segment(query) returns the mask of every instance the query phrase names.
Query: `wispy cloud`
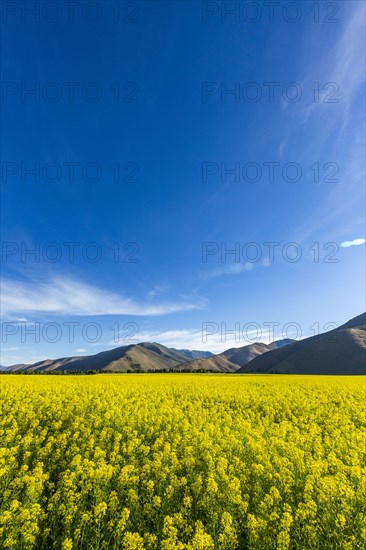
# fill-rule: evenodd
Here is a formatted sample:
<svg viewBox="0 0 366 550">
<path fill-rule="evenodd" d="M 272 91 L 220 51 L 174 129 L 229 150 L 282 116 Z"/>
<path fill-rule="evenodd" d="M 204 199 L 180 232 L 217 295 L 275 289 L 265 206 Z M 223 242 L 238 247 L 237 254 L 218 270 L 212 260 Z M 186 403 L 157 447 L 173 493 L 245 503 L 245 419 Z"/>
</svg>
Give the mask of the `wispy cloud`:
<svg viewBox="0 0 366 550">
<path fill-rule="evenodd" d="M 312 137 L 306 149 L 306 155 L 321 159 L 333 159 L 339 167 L 335 186 L 324 182 L 320 196 L 314 187 L 314 194 L 320 199 L 314 204 L 312 220 L 299 218 L 300 224 L 293 239 L 303 245 L 311 239 L 340 242 L 344 235 L 343 225 L 347 219 L 349 233 L 360 231 L 360 206 L 365 202 L 364 173 L 365 169 L 364 142 L 364 125 L 363 121 L 364 105 L 360 98 L 363 90 L 365 79 L 364 69 L 365 61 L 365 4 L 361 2 L 349 2 L 348 17 L 333 49 L 319 47 L 319 54 L 299 78 L 305 88 L 307 82 L 335 83 L 339 89 L 335 96 L 339 103 L 334 104 L 324 103 L 321 95 L 318 103 L 312 102 L 299 111 L 299 116 L 293 119 L 289 134 L 292 130 L 308 123 Z M 333 90 L 329 87 L 321 92 L 328 94 Z"/>
<path fill-rule="evenodd" d="M 260 262 L 247 262 L 224 265 L 225 266 L 215 268 L 205 271 L 201 271 L 199 274 L 200 279 L 208 279 L 221 277 L 229 275 L 236 275 L 245 272 L 249 272 L 253 270 L 253 268 L 261 266 L 268 268 L 274 263 L 268 257 L 264 257 Z"/>
<path fill-rule="evenodd" d="M 357 246 L 365 244 L 366 240 L 362 238 L 358 239 L 355 239 L 351 241 L 346 241 L 342 242 L 340 246 L 343 248 L 349 248 L 347 247 Z"/>
<path fill-rule="evenodd" d="M 153 300 L 154 299 L 158 296 L 167 292 L 171 289 L 170 288 L 169 286 L 159 285 L 155 285 L 154 288 L 149 291 L 146 296 L 149 300 Z"/>
<path fill-rule="evenodd" d="M 9 280 L 3 280 L 1 287 L 1 310 L 4 317 L 11 315 L 28 314 L 42 314 L 46 313 L 64 315 L 94 316 L 103 315 L 125 315 L 148 316 L 162 315 L 177 312 L 203 308 L 205 304 L 203 300 L 185 301 L 162 302 L 158 303 L 138 302 L 130 298 L 91 285 L 75 279 L 67 278 L 56 278 L 46 282 L 29 282 Z"/>
<path fill-rule="evenodd" d="M 365 33 L 365 8 L 363 2 L 355 3 L 355 8 L 351 14 L 342 34 L 335 49 L 327 52 L 325 57 L 320 56 L 318 61 L 317 74 L 322 73 L 324 82 L 332 83 L 320 91 L 319 101 L 317 103 L 313 101 L 306 109 L 304 113 L 304 120 L 306 123 L 313 112 L 329 107 L 326 102 L 334 92 L 334 97 L 338 98 L 340 93 L 341 99 L 337 101 L 344 108 L 338 111 L 343 117 L 343 123 L 347 124 L 348 113 L 356 94 L 362 89 L 365 79 L 364 67 L 365 61 L 365 51 L 364 47 Z M 338 87 L 339 94 L 335 92 Z"/>
<path fill-rule="evenodd" d="M 236 264 L 225 265 L 222 267 L 214 268 L 210 270 L 200 272 L 198 276 L 202 279 L 205 279 L 221 277 L 227 275 L 232 275 L 239 274 L 246 270 L 249 270 L 246 264 L 240 263 L 234 263 Z"/>
</svg>

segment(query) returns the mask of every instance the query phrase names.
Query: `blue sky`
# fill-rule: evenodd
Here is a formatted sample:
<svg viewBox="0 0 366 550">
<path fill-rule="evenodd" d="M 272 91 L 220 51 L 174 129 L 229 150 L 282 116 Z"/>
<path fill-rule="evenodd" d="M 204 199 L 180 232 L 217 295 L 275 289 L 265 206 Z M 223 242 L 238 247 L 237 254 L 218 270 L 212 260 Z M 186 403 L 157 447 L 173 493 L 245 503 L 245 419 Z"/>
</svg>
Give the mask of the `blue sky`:
<svg viewBox="0 0 366 550">
<path fill-rule="evenodd" d="M 33 362 L 42 358 L 91 353 L 137 341 L 152 340 L 176 347 L 217 351 L 269 338 L 268 323 L 276 323 L 273 336 L 303 337 L 341 323 L 365 310 L 364 278 L 365 228 L 364 163 L 364 79 L 365 3 L 351 0 L 334 3 L 337 12 L 321 1 L 317 15 L 306 1 L 297 4 L 298 12 L 284 9 L 286 2 L 275 9 L 272 22 L 263 2 L 256 2 L 257 16 L 240 1 L 237 15 L 224 14 L 235 2 L 163 2 L 151 1 L 120 3 L 119 21 L 115 21 L 111 2 L 95 2 L 101 12 L 77 8 L 72 19 L 61 1 L 58 12 L 40 13 L 36 22 L 19 1 L 14 12 L 3 6 L 2 59 L 2 364 Z M 225 329 L 237 331 L 225 339 Z"/>
</svg>

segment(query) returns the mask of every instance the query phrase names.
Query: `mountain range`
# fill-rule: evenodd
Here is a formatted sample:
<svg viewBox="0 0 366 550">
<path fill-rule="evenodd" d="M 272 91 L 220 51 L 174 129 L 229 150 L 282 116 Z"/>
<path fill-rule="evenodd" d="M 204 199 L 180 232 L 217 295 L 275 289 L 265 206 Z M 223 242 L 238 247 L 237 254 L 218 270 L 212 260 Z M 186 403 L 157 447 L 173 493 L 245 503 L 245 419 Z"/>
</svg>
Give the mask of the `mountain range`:
<svg viewBox="0 0 366 550">
<path fill-rule="evenodd" d="M 58 372 L 86 372 L 90 371 L 111 372 L 147 372 L 152 371 L 197 372 L 252 373 L 324 374 L 366 374 L 366 312 L 339 327 L 325 333 L 296 341 L 289 339 L 275 341 L 270 344 L 256 343 L 236 348 L 231 348 L 219 354 L 194 350 L 169 348 L 161 344 L 148 342 L 123 346 L 88 356 L 79 356 L 45 360 L 32 364 L 20 364 L 0 368 L 1 372 Z"/>
<path fill-rule="evenodd" d="M 165 370 L 174 372 L 185 371 L 235 372 L 249 361 L 260 354 L 292 342 L 292 340 L 283 340 L 269 345 L 261 343 L 252 344 L 238 348 L 232 348 L 221 354 L 214 355 L 210 352 L 193 350 L 169 348 L 158 343 L 151 343 L 147 342 L 119 347 L 89 356 L 78 356 L 53 359 L 48 359 L 31 364 L 18 364 L 2 369 L 8 372 L 26 372 L 30 371 L 45 372 L 59 371 L 68 372 L 85 372 L 92 371 L 115 372 L 144 372 Z"/>
<path fill-rule="evenodd" d="M 239 368 L 249 363 L 257 356 L 267 353 L 273 349 L 281 348 L 294 342 L 294 340 L 286 339 L 284 340 L 276 341 L 270 344 L 260 343 L 255 343 L 237 348 L 231 348 L 220 354 L 213 355 L 207 358 L 199 358 L 176 366 L 171 370 L 183 372 L 205 371 L 224 372 L 237 372 Z"/>
<path fill-rule="evenodd" d="M 55 359 L 49 359 L 31 364 L 21 364 L 8 367 L 7 371 L 18 372 L 30 371 L 47 372 L 55 371 L 76 372 L 98 371 L 111 372 L 144 372 L 160 370 L 168 370 L 176 365 L 198 358 L 205 358 L 213 355 L 209 352 L 192 350 L 179 350 L 172 348 L 168 348 L 160 344 L 147 342 L 119 347 L 88 356 L 81 356 L 67 357 Z"/>
</svg>

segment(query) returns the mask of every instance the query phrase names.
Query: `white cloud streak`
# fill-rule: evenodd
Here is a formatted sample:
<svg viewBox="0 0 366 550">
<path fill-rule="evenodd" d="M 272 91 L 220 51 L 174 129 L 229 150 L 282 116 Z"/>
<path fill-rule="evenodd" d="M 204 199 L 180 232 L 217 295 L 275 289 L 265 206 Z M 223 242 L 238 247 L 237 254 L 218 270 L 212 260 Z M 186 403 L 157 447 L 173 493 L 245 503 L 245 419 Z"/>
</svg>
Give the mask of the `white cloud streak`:
<svg viewBox="0 0 366 550">
<path fill-rule="evenodd" d="M 205 301 L 195 298 L 194 303 L 186 301 L 163 302 L 157 303 L 137 302 L 131 298 L 124 297 L 117 293 L 111 292 L 74 279 L 66 278 L 56 278 L 46 282 L 28 282 L 9 280 L 3 280 L 1 286 L 1 311 L 3 316 L 26 314 L 50 314 L 88 316 L 111 315 L 157 316 L 171 313 L 196 309 L 202 309 L 205 305 Z"/>
<path fill-rule="evenodd" d="M 362 238 L 358 239 L 355 239 L 351 241 L 346 241 L 342 242 L 340 246 L 343 248 L 346 248 L 354 246 L 359 246 L 365 244 L 366 240 Z"/>
</svg>

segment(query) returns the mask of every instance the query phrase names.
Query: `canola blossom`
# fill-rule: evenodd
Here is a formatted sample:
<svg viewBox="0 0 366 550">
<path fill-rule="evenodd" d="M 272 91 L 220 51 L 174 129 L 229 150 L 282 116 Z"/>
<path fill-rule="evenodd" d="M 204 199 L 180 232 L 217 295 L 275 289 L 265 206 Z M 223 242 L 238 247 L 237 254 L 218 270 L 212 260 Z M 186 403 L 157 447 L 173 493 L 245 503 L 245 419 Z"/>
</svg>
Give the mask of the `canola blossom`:
<svg viewBox="0 0 366 550">
<path fill-rule="evenodd" d="M 366 549 L 365 472 L 365 377 L 263 375 L 212 375 L 170 374 L 126 375 L 105 374 L 92 376 L 1 376 L 0 471 L 0 548 L 26 550 L 36 549 L 135 550 L 339 550 Z"/>
</svg>

